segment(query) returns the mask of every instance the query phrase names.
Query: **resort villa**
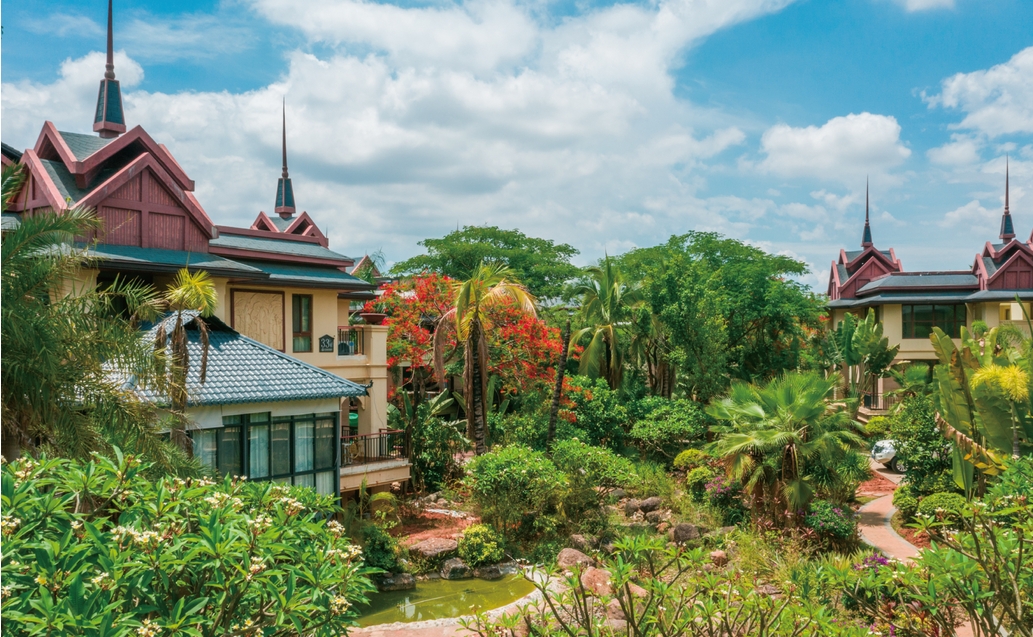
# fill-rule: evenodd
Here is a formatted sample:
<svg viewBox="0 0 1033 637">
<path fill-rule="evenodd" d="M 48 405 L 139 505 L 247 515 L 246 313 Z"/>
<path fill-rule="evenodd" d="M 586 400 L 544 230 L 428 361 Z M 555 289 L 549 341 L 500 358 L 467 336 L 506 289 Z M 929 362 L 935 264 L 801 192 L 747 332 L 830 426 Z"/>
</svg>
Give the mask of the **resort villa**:
<svg viewBox="0 0 1033 637">
<path fill-rule="evenodd" d="M 195 184 L 168 150 L 139 126 L 127 129 L 113 64 L 110 1 L 109 5 L 106 71 L 100 85 L 92 134 L 59 131 L 51 122 L 45 122 L 34 146 L 21 152 L 3 145 L 3 165 L 24 164 L 28 178 L 3 221 L 5 230 L 18 224 L 21 217 L 46 208 L 61 211 L 77 206 L 94 208 L 102 226 L 93 236 L 78 238 L 96 260 L 69 287 L 109 285 L 116 277 L 126 277 L 164 288 L 180 268 L 208 271 L 218 291 L 218 308 L 206 321 L 211 333 L 207 382 L 199 383 L 200 342 L 196 316 L 189 316 L 191 360 L 187 414 L 193 425 L 194 455 L 224 473 L 310 485 L 327 494 L 355 491 L 364 480 L 374 488 L 409 479 L 409 464 L 403 436 L 387 426 L 386 325 L 354 324 L 351 302 L 372 299 L 376 287 L 348 273 L 354 260 L 333 250 L 312 216 L 297 209 L 287 162 L 285 115 L 281 172 L 271 213 L 260 212 L 249 228 L 216 225 L 193 194 Z M 161 404 L 164 397 L 149 396 Z"/>
<path fill-rule="evenodd" d="M 891 346 L 900 346 L 895 362 L 907 361 L 931 363 L 938 360 L 929 339 L 933 327 L 938 327 L 957 340 L 962 326 L 971 327 L 974 321 L 982 321 L 990 328 L 1009 323 L 1026 329 L 1024 311 L 1028 314 L 1033 296 L 1033 235 L 1026 241 L 1017 240 L 1009 207 L 1008 178 L 1006 170 L 1004 207 L 997 241 L 987 241 L 969 269 L 925 272 L 906 272 L 894 249 L 880 249 L 875 246 L 866 203 L 866 214 L 860 251 L 841 250 L 838 259 L 832 264 L 828 290 L 830 316 L 835 327 L 848 312 L 864 317 L 873 308 Z M 881 379 L 875 395 L 864 397 L 864 407 L 874 413 L 887 408 L 884 393 L 894 388 L 890 379 Z"/>
</svg>

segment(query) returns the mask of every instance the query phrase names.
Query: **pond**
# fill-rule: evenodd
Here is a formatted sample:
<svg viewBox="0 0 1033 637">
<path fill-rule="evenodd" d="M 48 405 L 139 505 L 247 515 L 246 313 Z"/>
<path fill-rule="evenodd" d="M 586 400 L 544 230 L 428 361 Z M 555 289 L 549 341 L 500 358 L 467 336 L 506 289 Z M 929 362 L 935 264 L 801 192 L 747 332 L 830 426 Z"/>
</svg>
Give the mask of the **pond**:
<svg viewBox="0 0 1033 637">
<path fill-rule="evenodd" d="M 488 581 L 479 579 L 455 580 L 436 579 L 418 582 L 414 590 L 370 594 L 370 605 L 360 608 L 361 615 L 358 619 L 359 626 L 368 626 L 398 622 L 412 622 L 455 617 L 474 614 L 502 607 L 535 591 L 534 585 L 519 574 L 505 576 L 500 580 Z"/>
</svg>

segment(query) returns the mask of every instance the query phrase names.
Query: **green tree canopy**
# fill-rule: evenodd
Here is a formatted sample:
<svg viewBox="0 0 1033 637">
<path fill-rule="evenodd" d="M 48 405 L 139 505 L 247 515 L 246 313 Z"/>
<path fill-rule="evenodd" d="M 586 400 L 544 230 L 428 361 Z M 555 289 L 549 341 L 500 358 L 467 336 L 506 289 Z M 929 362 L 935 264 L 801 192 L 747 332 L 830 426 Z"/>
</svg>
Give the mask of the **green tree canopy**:
<svg viewBox="0 0 1033 637">
<path fill-rule="evenodd" d="M 560 298 L 565 283 L 578 276 L 580 270 L 570 263 L 570 259 L 578 254 L 578 250 L 567 244 L 557 244 L 550 240 L 527 236 L 518 230 L 504 230 L 494 226 L 466 226 L 437 239 L 426 239 L 418 243 L 427 249 L 427 254 L 415 256 L 396 264 L 391 273 L 398 275 L 434 272 L 459 280 L 470 280 L 481 261 L 506 264 L 535 297 L 542 299 Z"/>
</svg>

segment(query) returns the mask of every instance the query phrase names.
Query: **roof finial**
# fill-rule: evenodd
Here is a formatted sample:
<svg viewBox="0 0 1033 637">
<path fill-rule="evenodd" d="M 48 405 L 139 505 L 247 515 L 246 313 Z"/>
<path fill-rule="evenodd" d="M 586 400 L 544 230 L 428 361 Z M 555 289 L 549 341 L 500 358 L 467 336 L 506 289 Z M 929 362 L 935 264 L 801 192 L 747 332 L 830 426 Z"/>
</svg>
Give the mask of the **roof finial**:
<svg viewBox="0 0 1033 637">
<path fill-rule="evenodd" d="M 292 184 L 288 174 L 286 140 L 285 99 L 284 96 L 282 110 L 282 172 L 281 177 L 278 182 L 275 206 L 274 210 L 283 218 L 290 219 L 296 210 L 295 205 Z"/>
<path fill-rule="evenodd" d="M 872 235 L 870 226 L 869 209 L 869 192 L 868 179 L 866 176 L 866 195 L 865 218 L 864 230 L 861 244 L 863 248 L 871 247 L 873 244 Z"/>
<path fill-rule="evenodd" d="M 101 138 L 113 138 L 126 131 L 119 81 L 115 79 L 113 59 L 113 2 L 109 0 L 108 7 L 107 39 L 106 62 L 104 77 L 101 81 L 93 129 Z"/>
<path fill-rule="evenodd" d="M 1009 241 L 1015 237 L 1012 219 L 1010 215 L 1009 204 L 1009 159 L 1006 154 L 1006 173 L 1005 196 L 1004 210 L 1001 224 L 1000 239 L 1003 241 Z"/>
</svg>

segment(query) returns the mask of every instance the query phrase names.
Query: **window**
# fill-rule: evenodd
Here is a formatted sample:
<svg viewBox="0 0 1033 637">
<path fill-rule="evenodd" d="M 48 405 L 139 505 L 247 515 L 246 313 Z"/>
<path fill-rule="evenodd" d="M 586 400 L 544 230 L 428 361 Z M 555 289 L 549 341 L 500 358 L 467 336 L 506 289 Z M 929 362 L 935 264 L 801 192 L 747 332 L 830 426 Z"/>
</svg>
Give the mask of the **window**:
<svg viewBox="0 0 1033 637">
<path fill-rule="evenodd" d="M 215 469 L 218 463 L 217 444 L 217 429 L 191 431 L 194 448 L 194 455 L 202 465 Z"/>
<path fill-rule="evenodd" d="M 248 475 L 251 479 L 269 477 L 270 473 L 271 450 L 269 416 L 268 412 L 259 414 L 251 414 L 247 416 L 249 424 L 248 432 L 249 446 L 249 462 Z"/>
<path fill-rule="evenodd" d="M 296 420 L 294 424 L 294 443 L 295 453 L 294 472 L 298 473 L 312 471 L 314 468 L 314 425 L 313 421 L 298 421 Z"/>
<path fill-rule="evenodd" d="M 293 346 L 293 352 L 312 352 L 312 329 L 311 325 L 312 295 L 292 295 Z"/>
<path fill-rule="evenodd" d="M 221 474 L 238 476 L 243 474 L 243 448 L 242 433 L 243 429 L 241 425 L 230 425 L 217 430 L 218 440 L 218 470 Z"/>
<path fill-rule="evenodd" d="M 291 472 L 291 455 L 290 422 L 277 422 L 272 425 L 271 448 L 271 475 L 278 476 L 289 475 Z"/>
<path fill-rule="evenodd" d="M 902 316 L 903 338 L 927 339 L 932 333 L 932 327 L 938 327 L 951 337 L 956 338 L 960 337 L 960 328 L 966 324 L 966 305 L 961 304 L 957 305 L 902 305 Z"/>
<path fill-rule="evenodd" d="M 315 422 L 315 469 L 328 469 L 334 466 L 336 446 L 334 443 L 334 435 L 335 423 L 334 414 L 319 414 Z"/>
</svg>

